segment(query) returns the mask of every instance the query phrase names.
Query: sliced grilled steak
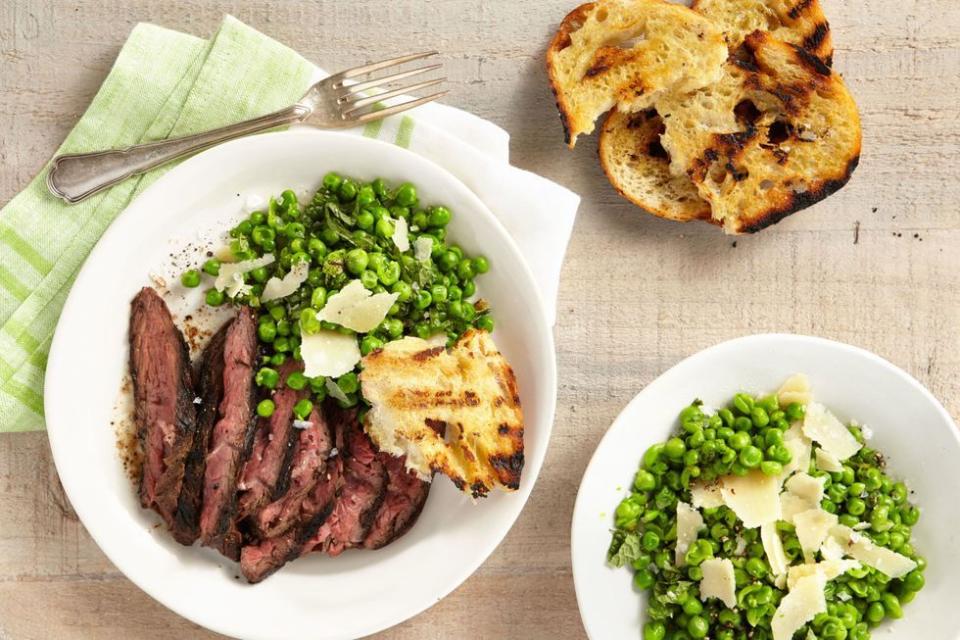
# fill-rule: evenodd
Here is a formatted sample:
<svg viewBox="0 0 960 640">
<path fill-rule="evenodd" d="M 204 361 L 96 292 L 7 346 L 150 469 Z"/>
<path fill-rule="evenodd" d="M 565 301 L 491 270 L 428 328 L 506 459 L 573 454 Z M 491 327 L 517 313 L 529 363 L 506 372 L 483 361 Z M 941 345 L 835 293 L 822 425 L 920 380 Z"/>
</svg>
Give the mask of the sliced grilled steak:
<svg viewBox="0 0 960 640">
<path fill-rule="evenodd" d="M 372 525 L 386 494 L 387 474 L 374 446 L 360 424 L 355 410 L 347 411 L 332 408 L 330 416 L 335 428 L 340 460 L 343 467 L 344 485 L 337 499 L 333 512 L 308 545 L 309 549 L 325 552 L 332 556 L 340 555 L 345 549 L 361 546 Z"/>
<path fill-rule="evenodd" d="M 255 514 L 253 518 L 254 529 L 264 538 L 279 536 L 296 525 L 303 510 L 301 505 L 308 496 L 316 483 L 324 478 L 327 471 L 327 461 L 333 448 L 333 439 L 325 419 L 321 413 L 314 409 L 309 418 L 311 426 L 305 429 L 295 429 L 297 438 L 289 476 L 289 488 L 285 494 L 269 504 Z"/>
<path fill-rule="evenodd" d="M 237 505 L 237 483 L 251 447 L 256 424 L 254 408 L 254 367 L 257 351 L 254 312 L 245 306 L 226 330 L 223 347 L 222 397 L 218 405 L 217 420 L 209 435 L 209 446 L 205 461 L 200 528 L 200 539 L 204 545 L 217 548 L 228 557 L 235 559 L 239 557 L 240 537 L 235 524 Z"/>
<path fill-rule="evenodd" d="M 159 513 L 176 538 L 181 541 L 189 538 L 189 532 L 183 532 L 178 523 L 178 499 L 183 481 L 185 461 L 196 430 L 196 416 L 193 398 L 189 354 L 185 341 L 162 298 L 151 288 L 143 288 L 132 302 L 129 330 L 130 350 L 130 370 L 134 388 L 135 414 L 138 438 L 145 454 L 139 490 L 141 505 Z"/>
<path fill-rule="evenodd" d="M 404 457 L 397 457 L 381 452 L 377 455 L 386 470 L 388 479 L 386 495 L 380 508 L 375 517 L 371 528 L 363 542 L 363 546 L 368 549 L 380 549 L 405 534 L 416 522 L 429 494 L 431 483 L 419 479 L 417 475 L 405 467 L 406 462 Z"/>
<path fill-rule="evenodd" d="M 302 431 L 298 440 L 290 489 L 283 499 L 268 506 L 281 505 L 277 513 L 287 513 L 287 528 L 280 533 L 267 537 L 257 544 L 245 546 L 241 553 L 241 571 L 250 583 L 261 581 L 290 561 L 300 556 L 307 544 L 329 517 L 342 484 L 340 459 L 325 459 L 332 447 L 332 438 L 326 423 L 316 409 L 310 417 L 313 426 Z"/>
<path fill-rule="evenodd" d="M 293 408 L 297 401 L 308 396 L 308 390 L 296 391 L 286 386 L 286 381 L 290 374 L 302 371 L 303 365 L 290 358 L 279 370 L 281 383 L 272 398 L 275 404 L 274 413 L 267 419 L 259 420 L 250 457 L 245 464 L 240 481 L 239 512 L 240 518 L 251 516 L 272 500 L 279 498 L 287 492 L 291 474 L 290 470 L 299 431 L 293 427 Z"/>
</svg>

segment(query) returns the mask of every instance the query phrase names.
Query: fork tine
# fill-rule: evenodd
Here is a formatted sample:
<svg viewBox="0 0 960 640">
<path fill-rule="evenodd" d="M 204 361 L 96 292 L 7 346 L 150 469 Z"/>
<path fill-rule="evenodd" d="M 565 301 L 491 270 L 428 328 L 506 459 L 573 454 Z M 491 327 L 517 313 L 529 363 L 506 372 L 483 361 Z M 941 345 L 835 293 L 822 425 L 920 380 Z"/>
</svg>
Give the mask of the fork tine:
<svg viewBox="0 0 960 640">
<path fill-rule="evenodd" d="M 378 70 L 432 56 L 437 55 L 438 51 L 428 51 L 426 52 L 410 54 L 386 60 L 352 68 L 341 72 L 328 79 L 337 84 L 344 79 L 352 78 L 361 75 L 367 74 Z"/>
<path fill-rule="evenodd" d="M 450 91 L 442 91 L 422 98 L 420 98 L 408 101 L 379 110 L 371 111 L 355 117 L 347 118 L 358 123 L 363 123 L 384 118 L 416 107 L 444 97 Z"/>
<path fill-rule="evenodd" d="M 390 75 L 350 85 L 344 87 L 345 90 L 344 95 L 374 88 L 424 73 L 437 70 L 442 68 L 443 64 L 434 64 L 427 66 Z"/>
<path fill-rule="evenodd" d="M 359 108 L 408 93 L 410 93 L 445 82 L 446 78 L 439 78 L 418 83 L 386 92 L 366 97 L 358 95 L 353 95 L 347 98 L 344 106 L 349 107 L 344 113 L 349 117 L 350 113 L 358 110 Z"/>
</svg>

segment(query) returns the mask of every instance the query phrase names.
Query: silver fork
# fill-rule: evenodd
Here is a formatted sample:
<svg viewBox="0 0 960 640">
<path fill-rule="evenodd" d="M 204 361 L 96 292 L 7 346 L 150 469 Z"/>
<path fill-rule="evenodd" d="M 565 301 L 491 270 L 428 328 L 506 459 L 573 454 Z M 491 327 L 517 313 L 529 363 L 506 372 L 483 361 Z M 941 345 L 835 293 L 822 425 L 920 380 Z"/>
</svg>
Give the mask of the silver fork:
<svg viewBox="0 0 960 640">
<path fill-rule="evenodd" d="M 406 63 L 436 55 L 436 50 L 402 56 L 349 69 L 328 77 L 311 86 L 298 102 L 285 109 L 260 117 L 191 136 L 136 145 L 123 149 L 77 154 L 67 154 L 55 157 L 47 177 L 47 185 L 51 193 L 69 203 L 76 203 L 131 176 L 143 173 L 163 164 L 229 140 L 284 125 L 304 123 L 323 128 L 348 128 L 393 115 L 441 98 L 449 92 L 444 91 L 386 106 L 377 103 L 442 83 L 446 78 L 432 79 L 374 94 L 369 91 L 424 73 L 441 69 L 441 64 L 428 65 L 346 85 L 348 80 Z"/>
</svg>

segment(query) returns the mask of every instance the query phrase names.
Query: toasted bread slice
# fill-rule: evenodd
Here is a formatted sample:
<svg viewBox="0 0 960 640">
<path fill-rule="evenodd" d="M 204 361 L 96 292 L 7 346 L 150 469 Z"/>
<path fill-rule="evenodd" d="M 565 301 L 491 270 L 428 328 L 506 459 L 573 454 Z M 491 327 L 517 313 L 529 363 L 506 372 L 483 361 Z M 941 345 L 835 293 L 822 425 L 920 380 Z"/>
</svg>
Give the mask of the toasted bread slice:
<svg viewBox="0 0 960 640">
<path fill-rule="evenodd" d="M 692 8 L 710 20 L 720 28 L 730 49 L 735 49 L 741 45 L 748 35 L 756 31 L 767 32 L 780 41 L 799 46 L 816 56 L 830 66 L 832 62 L 833 46 L 829 24 L 818 0 L 694 0 Z"/>
<path fill-rule="evenodd" d="M 648 108 L 659 95 L 666 91 L 691 91 L 715 81 L 727 54 L 721 32 L 706 19 L 686 7 L 661 0 L 600 0 L 579 6 L 565 17 L 547 51 L 547 68 L 569 147 L 574 147 L 578 135 L 593 132 L 595 120 L 616 105 L 626 112 Z"/>
<path fill-rule="evenodd" d="M 657 101 L 657 109 L 667 125 L 661 141 L 671 158 L 671 171 L 689 174 L 702 197 L 711 204 L 713 219 L 721 223 L 728 233 L 754 232 L 775 223 L 790 214 L 818 202 L 844 185 L 858 164 L 861 145 L 861 129 L 856 104 L 842 80 L 825 63 L 802 48 L 780 42 L 767 33 L 756 32 L 746 37 L 744 44 L 726 63 L 721 81 L 688 95 L 668 95 Z"/>
<path fill-rule="evenodd" d="M 524 460 L 523 437 L 523 416 L 514 373 L 487 332 L 470 330 L 450 349 L 410 337 L 390 343 L 362 359 L 361 381 L 363 397 L 372 405 L 364 420 L 367 433 L 381 450 L 394 455 L 405 455 L 407 467 L 428 481 L 434 472 L 444 473 L 462 490 L 477 498 L 498 487 L 508 490 L 518 490 Z"/>
<path fill-rule="evenodd" d="M 660 217 L 681 222 L 700 219 L 711 220 L 711 206 L 700 196 L 696 186 L 686 174 L 672 175 L 669 158 L 659 139 L 665 128 L 662 120 L 654 109 L 628 114 L 614 109 L 608 115 L 602 126 L 599 142 L 599 155 L 602 166 L 609 180 L 622 196 L 651 213 Z"/>
</svg>

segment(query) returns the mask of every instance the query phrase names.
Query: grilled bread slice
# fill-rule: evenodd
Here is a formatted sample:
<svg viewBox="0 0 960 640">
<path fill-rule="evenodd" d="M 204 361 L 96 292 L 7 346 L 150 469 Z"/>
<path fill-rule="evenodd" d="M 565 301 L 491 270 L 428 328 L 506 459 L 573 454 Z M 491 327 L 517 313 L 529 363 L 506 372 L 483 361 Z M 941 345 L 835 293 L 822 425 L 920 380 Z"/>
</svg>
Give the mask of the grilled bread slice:
<svg viewBox="0 0 960 640">
<path fill-rule="evenodd" d="M 666 91 L 688 92 L 717 80 L 727 53 L 721 33 L 706 19 L 686 7 L 661 0 L 599 0 L 578 7 L 565 17 L 547 51 L 547 68 L 569 147 L 574 147 L 578 135 L 593 132 L 595 120 L 615 105 L 627 112 L 649 107 L 658 95 Z"/>
<path fill-rule="evenodd" d="M 735 49 L 741 45 L 748 35 L 756 31 L 767 32 L 780 41 L 799 46 L 816 56 L 830 66 L 832 62 L 833 46 L 829 24 L 818 0 L 694 0 L 692 8 L 718 26 L 723 33 L 729 49 Z"/>
<path fill-rule="evenodd" d="M 695 184 L 686 174 L 674 175 L 670 172 L 670 160 L 660 140 L 665 128 L 662 120 L 655 110 L 651 109 L 630 114 L 614 109 L 608 115 L 603 123 L 599 140 L 599 155 L 602 167 L 611 183 L 622 196 L 651 213 L 660 217 L 681 222 L 711 219 L 711 206 L 700 196 Z"/>
<path fill-rule="evenodd" d="M 790 214 L 818 202 L 844 185 L 858 164 L 861 145 L 861 129 L 856 104 L 842 80 L 823 61 L 798 46 L 783 43 L 767 33 L 756 32 L 746 37 L 744 45 L 731 56 L 718 83 L 689 94 L 664 96 L 656 105 L 667 126 L 661 141 L 671 158 L 671 170 L 676 174 L 685 173 L 691 177 L 702 197 L 711 204 L 712 216 L 729 233 L 754 232 L 775 223 Z"/>
<path fill-rule="evenodd" d="M 523 437 L 523 416 L 514 373 L 487 332 L 472 330 L 464 334 L 451 349 L 411 337 L 392 342 L 365 357 L 360 378 L 363 396 L 372 405 L 365 418 L 366 431 L 379 448 L 389 454 L 406 456 L 406 465 L 424 480 L 429 480 L 434 472 L 444 473 L 462 490 L 478 499 L 497 487 L 512 491 L 518 489 L 524 460 Z"/>
</svg>

